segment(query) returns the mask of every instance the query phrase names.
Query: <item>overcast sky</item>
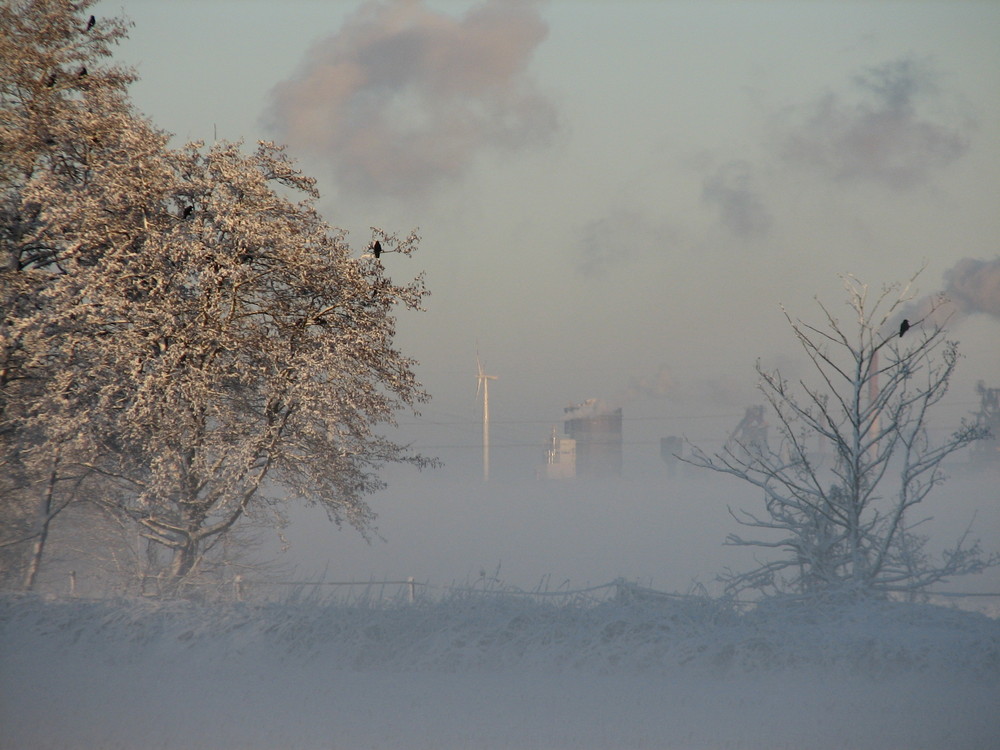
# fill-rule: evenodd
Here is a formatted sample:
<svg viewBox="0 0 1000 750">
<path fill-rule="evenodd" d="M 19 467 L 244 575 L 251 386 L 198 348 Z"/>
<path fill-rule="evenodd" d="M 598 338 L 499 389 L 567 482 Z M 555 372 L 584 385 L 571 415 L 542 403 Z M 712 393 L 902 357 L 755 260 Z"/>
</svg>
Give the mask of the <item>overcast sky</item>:
<svg viewBox="0 0 1000 750">
<path fill-rule="evenodd" d="M 528 477 L 564 407 L 594 397 L 625 410 L 626 468 L 656 467 L 659 436 L 683 434 L 710 447 L 724 439 L 749 405 L 757 403 L 755 359 L 805 375 L 779 306 L 815 321 L 815 295 L 848 315 L 838 274 L 853 273 L 874 286 L 906 279 L 922 266 L 919 295 L 950 288 L 965 299 L 953 330 L 965 354 L 941 428 L 977 407 L 976 380 L 1000 387 L 1000 3 L 992 2 L 553 1 L 397 2 L 206 0 L 108 0 L 97 5 L 98 16 L 123 12 L 137 24 L 117 57 L 139 70 L 133 95 L 138 108 L 180 140 L 269 139 L 288 144 L 306 172 L 319 179 L 323 214 L 363 252 L 373 226 L 404 233 L 419 227 L 421 250 L 413 257 L 383 257 L 399 281 L 424 271 L 431 293 L 426 312 L 402 317 L 399 339 L 433 398 L 420 419 L 401 415 L 402 429 L 418 448 L 447 459 L 446 473 L 478 462 L 480 429 L 476 390 L 476 348 L 490 373 L 495 475 Z"/>
</svg>

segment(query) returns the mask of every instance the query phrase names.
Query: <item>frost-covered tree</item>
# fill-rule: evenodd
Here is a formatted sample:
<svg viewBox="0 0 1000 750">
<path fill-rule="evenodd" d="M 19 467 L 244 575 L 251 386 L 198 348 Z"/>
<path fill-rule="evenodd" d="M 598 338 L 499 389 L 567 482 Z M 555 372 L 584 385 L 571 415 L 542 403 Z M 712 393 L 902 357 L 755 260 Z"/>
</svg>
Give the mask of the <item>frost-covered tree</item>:
<svg viewBox="0 0 1000 750">
<path fill-rule="evenodd" d="M 53 87 L 48 59 L 74 43 L 86 51 L 95 31 L 123 33 L 124 23 L 99 20 L 88 28 L 84 3 L 32 0 L 10 9 L 19 24 L 4 28 L 5 46 L 35 50 L 33 66 L 16 54 L 3 55 L 3 78 L 18 97 L 4 97 L 3 150 L 14 153 L 21 167 L 4 171 L 4 296 L 9 300 L 2 325 L 4 461 L 21 466 L 26 493 L 41 499 L 41 518 L 50 520 L 56 507 L 85 494 L 138 525 L 147 541 L 167 554 L 148 556 L 168 589 L 194 574 L 206 550 L 248 519 L 280 522 L 281 501 L 295 497 L 323 505 L 333 521 L 367 532 L 373 517 L 365 496 L 382 485 L 377 470 L 387 462 L 429 463 L 379 432 L 400 408 L 413 408 L 428 397 L 414 377 L 414 362 L 394 346 L 396 307 L 418 309 L 427 292 L 420 277 L 402 286 L 391 282 L 379 257 L 353 257 L 344 233 L 327 225 L 315 210 L 315 182 L 298 171 L 280 147 L 263 142 L 249 155 L 236 143 L 169 148 L 168 136 L 134 113 L 123 89 L 130 76 L 112 68 L 106 74 L 92 56 L 58 65 Z M 410 255 L 420 238 L 374 231 L 383 251 Z M 65 92 L 56 87 L 78 61 L 85 70 Z M 80 84 L 107 76 L 108 85 Z"/>
<path fill-rule="evenodd" d="M 83 12 L 91 3 L 82 3 L 78 10 L 68 2 L 0 2 L 0 507 L 4 520 L 0 543 L 5 578 L 18 571 L 31 586 L 44 550 L 49 525 L 79 490 L 84 476 L 63 461 L 75 445 L 70 430 L 51 440 L 43 440 L 36 404 L 51 393 L 51 369 L 39 366 L 37 330 L 25 323 L 51 307 L 50 281 L 65 270 L 64 261 L 75 245 L 73 235 L 57 239 L 50 230 L 51 214 L 40 198 L 39 185 L 62 183 L 64 195 L 88 180 L 88 166 L 102 161 L 119 147 L 119 125 L 132 119 L 125 97 L 126 86 L 135 78 L 129 70 L 106 63 L 113 45 L 124 36 L 128 25 L 120 19 L 102 19 L 90 26 Z M 30 542 L 30 559 L 23 554 Z"/>
<path fill-rule="evenodd" d="M 955 575 L 979 572 L 998 561 L 996 556 L 986 556 L 967 533 L 937 559 L 926 553 L 927 539 L 915 530 L 926 518 L 915 516 L 916 508 L 945 478 L 941 462 L 984 434 L 980 428 L 964 423 L 958 431 L 937 444 L 927 433 L 932 408 L 944 397 L 959 357 L 956 343 L 947 340 L 938 305 L 919 320 L 903 320 L 911 284 L 886 286 L 877 294 L 853 277 L 844 277 L 852 319 L 843 321 L 820 302 L 824 321 L 816 326 L 784 313 L 815 375 L 813 382 L 790 380 L 757 364 L 761 390 L 772 410 L 781 445 L 731 443 L 713 457 L 695 448 L 689 463 L 743 479 L 763 491 L 765 512 L 731 511 L 738 523 L 765 533 L 758 539 L 729 535 L 728 544 L 770 549 L 776 554 L 753 569 L 724 577 L 731 591 L 757 589 L 765 592 L 846 593 L 866 595 L 913 594 Z M 820 443 L 831 455 L 815 450 Z"/>
</svg>

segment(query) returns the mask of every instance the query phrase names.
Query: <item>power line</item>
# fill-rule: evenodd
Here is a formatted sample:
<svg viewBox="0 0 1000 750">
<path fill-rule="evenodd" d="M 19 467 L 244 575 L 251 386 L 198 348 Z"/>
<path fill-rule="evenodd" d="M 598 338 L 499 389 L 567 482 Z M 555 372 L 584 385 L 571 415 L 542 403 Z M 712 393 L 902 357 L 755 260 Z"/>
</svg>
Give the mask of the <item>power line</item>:
<svg viewBox="0 0 1000 750">
<path fill-rule="evenodd" d="M 694 415 L 656 416 L 647 416 L 629 417 L 623 416 L 622 422 L 669 421 L 684 421 L 704 419 L 736 419 L 743 418 L 743 413 L 735 413 Z M 400 426 L 422 426 L 426 425 L 447 426 L 478 425 L 482 423 L 478 420 L 461 418 L 453 421 L 431 420 L 399 421 Z M 538 424 L 551 425 L 565 420 L 561 418 L 549 419 L 514 419 L 500 420 L 491 418 L 491 425 L 505 425 Z"/>
</svg>

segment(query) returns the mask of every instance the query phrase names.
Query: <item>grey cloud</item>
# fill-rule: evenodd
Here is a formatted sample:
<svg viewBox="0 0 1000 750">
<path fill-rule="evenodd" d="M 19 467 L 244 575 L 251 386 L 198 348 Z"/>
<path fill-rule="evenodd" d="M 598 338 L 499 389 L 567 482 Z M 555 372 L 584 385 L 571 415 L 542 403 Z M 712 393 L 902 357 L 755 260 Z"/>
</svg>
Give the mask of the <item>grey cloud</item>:
<svg viewBox="0 0 1000 750">
<path fill-rule="evenodd" d="M 738 160 L 722 165 L 704 181 L 702 196 L 704 201 L 718 209 L 721 221 L 726 228 L 736 235 L 749 238 L 766 234 L 771 226 L 771 218 L 756 188 L 751 166 L 747 162 Z"/>
<path fill-rule="evenodd" d="M 629 210 L 618 210 L 588 223 L 583 228 L 577 244 L 578 252 L 577 272 L 581 275 L 591 277 L 600 276 L 609 272 L 615 268 L 627 265 L 645 253 L 654 252 L 666 242 L 670 234 L 667 228 L 654 225 L 641 215 Z"/>
<path fill-rule="evenodd" d="M 853 96 L 847 97 L 831 92 L 813 104 L 792 112 L 792 122 L 780 124 L 779 151 L 788 161 L 813 168 L 836 180 L 878 183 L 894 189 L 905 189 L 927 180 L 933 171 L 948 165 L 965 154 L 969 146 L 969 123 L 951 121 L 943 115 L 934 120 L 924 112 L 924 104 L 940 104 L 941 98 L 932 68 L 927 63 L 907 58 L 870 68 L 853 78 Z"/>
<path fill-rule="evenodd" d="M 654 371 L 629 377 L 626 387 L 616 397 L 616 403 L 627 404 L 636 400 L 664 400 L 676 402 L 709 403 L 717 407 L 726 408 L 746 405 L 747 387 L 744 379 L 732 376 L 716 376 L 704 375 L 694 380 L 678 378 L 670 366 L 662 364 Z"/>
<path fill-rule="evenodd" d="M 366 194 L 412 195 L 462 175 L 479 152 L 488 148 L 514 150 L 546 141 L 557 128 L 554 105 L 537 90 L 526 69 L 532 54 L 549 32 L 534 3 L 515 0 L 485 0 L 457 19 L 429 9 L 423 0 L 370 1 L 361 7 L 336 33 L 311 46 L 295 75 L 273 88 L 264 120 L 279 139 L 298 151 L 328 161 L 342 186 Z"/>
</svg>

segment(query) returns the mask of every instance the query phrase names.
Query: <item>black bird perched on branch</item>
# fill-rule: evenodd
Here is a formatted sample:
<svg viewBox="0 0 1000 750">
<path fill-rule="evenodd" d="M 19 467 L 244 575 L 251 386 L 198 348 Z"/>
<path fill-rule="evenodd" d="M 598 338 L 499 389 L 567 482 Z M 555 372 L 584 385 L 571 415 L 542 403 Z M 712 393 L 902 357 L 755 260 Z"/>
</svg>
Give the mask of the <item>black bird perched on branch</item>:
<svg viewBox="0 0 1000 750">
<path fill-rule="evenodd" d="M 903 319 L 900 325 L 899 332 L 899 338 L 903 337 L 910 327 L 910 323 L 909 323 L 908 319 Z"/>
<path fill-rule="evenodd" d="M 379 258 L 382 252 L 382 249 L 380 241 L 376 240 L 372 246 L 372 252 L 375 258 Z"/>
<path fill-rule="evenodd" d="M 78 77 L 85 77 L 88 75 L 88 71 L 86 67 L 85 66 L 81 67 L 81 68 L 78 73 Z"/>
<path fill-rule="evenodd" d="M 193 206 L 189 205 L 183 209 L 182 214 L 182 218 L 185 219 L 189 217 L 193 210 Z"/>
<path fill-rule="evenodd" d="M 96 22 L 96 19 L 94 15 L 90 15 L 85 31 L 88 32 L 93 28 Z"/>
</svg>

